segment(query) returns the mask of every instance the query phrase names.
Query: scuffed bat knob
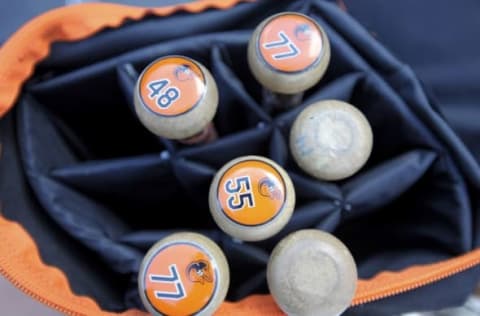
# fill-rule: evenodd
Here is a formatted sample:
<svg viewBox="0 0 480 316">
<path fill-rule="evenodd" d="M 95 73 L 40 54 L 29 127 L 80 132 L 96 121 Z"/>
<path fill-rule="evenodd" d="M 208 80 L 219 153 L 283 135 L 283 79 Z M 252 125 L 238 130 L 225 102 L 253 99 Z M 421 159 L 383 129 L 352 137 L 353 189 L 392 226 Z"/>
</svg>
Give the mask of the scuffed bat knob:
<svg viewBox="0 0 480 316">
<path fill-rule="evenodd" d="M 347 247 L 331 234 L 317 230 L 300 230 L 289 235 L 279 242 L 272 252 L 267 267 L 267 279 L 269 290 L 277 304 L 287 315 L 314 316 L 322 315 L 329 316 L 337 316 L 347 309 L 354 297 L 357 281 L 357 271 L 355 262 Z"/>
<path fill-rule="evenodd" d="M 373 134 L 369 123 L 365 117 L 358 109 L 347 103 L 335 100 L 327 100 L 314 103 L 305 108 L 297 117 L 293 124 L 290 134 L 290 148 L 294 159 L 305 172 L 321 180 L 337 180 L 349 177 L 359 170 L 367 161 L 371 153 L 373 141 Z"/>
</svg>

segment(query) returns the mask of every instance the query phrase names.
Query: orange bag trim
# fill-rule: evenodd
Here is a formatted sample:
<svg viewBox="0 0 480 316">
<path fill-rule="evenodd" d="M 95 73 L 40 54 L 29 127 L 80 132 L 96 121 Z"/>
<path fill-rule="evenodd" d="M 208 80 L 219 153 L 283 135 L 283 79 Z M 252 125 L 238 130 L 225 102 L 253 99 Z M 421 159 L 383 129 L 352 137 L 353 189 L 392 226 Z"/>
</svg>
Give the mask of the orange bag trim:
<svg viewBox="0 0 480 316">
<path fill-rule="evenodd" d="M 147 316 L 145 312 L 133 309 L 120 313 L 103 311 L 95 301 L 91 298 L 74 294 L 63 271 L 55 267 L 46 265 L 41 259 L 38 249 L 34 241 L 25 229 L 17 223 L 8 220 L 0 216 L 0 273 L 21 290 L 35 299 L 67 315 L 92 315 L 107 316 L 112 315 L 135 316 Z M 398 272 L 384 272 L 380 273 L 370 280 L 359 280 L 356 294 L 352 304 L 354 306 L 405 292 L 444 278 L 472 267 L 480 263 L 480 248 L 458 257 L 432 264 L 414 266 Z M 270 295 L 252 295 L 236 303 L 224 302 L 216 313 L 218 315 L 238 315 L 242 316 L 271 315 L 276 316 L 284 315 L 279 309 Z"/>
<path fill-rule="evenodd" d="M 14 34 L 0 50 L 0 117 L 4 115 L 13 105 L 20 91 L 22 84 L 32 75 L 35 65 L 49 54 L 50 44 L 56 41 L 76 41 L 86 38 L 107 27 L 118 27 L 127 19 L 138 20 L 148 14 L 165 16 L 182 10 L 193 13 L 211 8 L 227 9 L 240 2 L 252 0 L 201 0 L 192 3 L 151 9 L 101 3 L 76 5 L 53 10 L 31 21 Z M 104 312 L 92 298 L 74 294 L 63 271 L 43 263 L 34 240 L 22 226 L 0 216 L 0 273 L 14 285 L 31 297 L 67 315 L 117 315 L 134 316 L 147 315 L 144 311 L 129 310 L 122 313 Z M 480 248 L 458 257 L 436 263 L 416 266 L 397 272 L 383 272 L 368 280 L 359 280 L 356 294 L 352 304 L 354 306 L 402 293 L 445 278 L 480 264 Z M 252 295 L 236 303 L 224 302 L 218 311 L 217 315 L 228 315 L 232 314 L 249 316 L 262 315 L 283 315 L 270 295 Z"/>
<path fill-rule="evenodd" d="M 20 92 L 22 85 L 33 73 L 35 65 L 49 55 L 51 43 L 59 41 L 77 41 L 87 38 L 108 27 L 115 28 L 123 24 L 127 19 L 138 20 L 149 14 L 160 16 L 167 16 L 180 11 L 195 13 L 210 9 L 228 9 L 242 2 L 250 2 L 255 0 L 199 0 L 188 3 L 156 8 L 146 8 L 104 3 L 86 3 L 58 8 L 43 14 L 27 23 L 11 36 L 8 40 L 0 49 L 0 118 L 4 115 L 13 105 Z"/>
<path fill-rule="evenodd" d="M 476 249 L 460 256 L 430 264 L 419 265 L 415 265 L 397 272 L 393 272 L 387 271 L 379 273 L 369 280 L 359 280 L 357 286 L 357 290 L 351 306 L 360 305 L 391 296 L 401 294 L 414 289 L 445 279 L 474 267 L 480 265 L 480 249 Z"/>
<path fill-rule="evenodd" d="M 25 229 L 19 224 L 0 216 L 0 274 L 26 294 L 46 305 L 66 315 L 97 315 L 106 316 L 113 315 L 136 316 L 147 316 L 146 312 L 132 309 L 121 313 L 107 312 L 102 310 L 96 302 L 91 298 L 74 294 L 63 271 L 55 267 L 46 265 L 41 259 L 38 249 L 34 241 Z M 247 316 L 262 315 L 283 315 L 269 295 L 253 295 L 236 303 L 224 302 L 216 314 L 222 315 L 243 315 Z"/>
</svg>

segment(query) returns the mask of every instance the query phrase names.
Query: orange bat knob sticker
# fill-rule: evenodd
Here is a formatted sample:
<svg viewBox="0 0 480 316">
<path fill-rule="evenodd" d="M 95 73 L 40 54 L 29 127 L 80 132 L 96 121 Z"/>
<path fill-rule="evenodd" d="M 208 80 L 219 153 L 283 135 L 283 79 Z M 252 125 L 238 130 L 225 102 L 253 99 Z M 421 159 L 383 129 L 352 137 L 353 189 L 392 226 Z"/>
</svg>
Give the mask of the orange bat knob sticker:
<svg viewBox="0 0 480 316">
<path fill-rule="evenodd" d="M 290 178 L 284 169 L 273 161 L 267 158 L 259 156 L 244 156 L 233 160 L 224 165 L 216 174 L 210 187 L 209 200 L 210 211 L 217 224 L 227 233 L 241 240 L 253 241 L 265 239 L 277 233 L 289 220 L 292 214 L 295 202 L 295 192 Z"/>
<path fill-rule="evenodd" d="M 154 315 L 184 316 L 191 315 L 201 316 L 213 314 L 225 297 L 229 283 L 229 273 L 228 264 L 222 251 L 213 241 L 200 234 L 186 232 L 173 234 L 157 242 L 149 251 L 143 259 L 138 278 L 140 296 L 147 310 Z"/>
</svg>

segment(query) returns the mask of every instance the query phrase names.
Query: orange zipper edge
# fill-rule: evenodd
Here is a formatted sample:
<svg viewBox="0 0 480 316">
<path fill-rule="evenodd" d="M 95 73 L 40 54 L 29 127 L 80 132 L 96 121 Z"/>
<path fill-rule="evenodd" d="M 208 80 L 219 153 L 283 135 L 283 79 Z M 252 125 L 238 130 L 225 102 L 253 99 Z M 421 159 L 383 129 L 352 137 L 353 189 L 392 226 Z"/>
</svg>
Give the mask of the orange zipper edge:
<svg viewBox="0 0 480 316">
<path fill-rule="evenodd" d="M 20 28 L 0 46 L 0 119 L 13 106 L 19 94 L 23 83 L 33 74 L 35 65 L 48 56 L 52 42 L 61 41 L 78 41 L 92 36 L 104 28 L 119 28 L 126 20 L 139 20 L 147 15 L 168 16 L 180 11 L 184 11 L 195 14 L 209 9 L 226 10 L 244 2 L 253 2 L 257 0 L 197 0 L 192 2 L 156 7 L 141 7 L 100 2 L 96 3 L 85 3 L 53 9 L 31 20 Z"/>
<path fill-rule="evenodd" d="M 401 276 L 407 274 L 415 274 L 412 278 L 407 278 L 395 285 L 386 285 L 382 288 L 377 290 L 371 289 L 363 289 L 365 293 L 361 293 L 362 289 L 358 292 L 352 302 L 351 307 L 362 305 L 405 293 L 443 280 L 476 267 L 480 265 L 480 249 L 476 249 L 464 255 L 436 263 L 419 266 L 414 266 L 398 272 L 382 272 L 374 277 L 371 281 L 361 279 L 359 283 L 375 282 L 375 280 L 389 275 L 402 277 Z"/>
<path fill-rule="evenodd" d="M 48 307 L 64 315 L 77 316 L 88 316 L 96 315 L 107 316 L 121 315 L 128 316 L 147 316 L 145 312 L 134 309 L 122 312 L 111 312 L 102 310 L 96 301 L 91 297 L 74 293 L 65 272 L 57 267 L 46 264 L 42 259 L 37 245 L 32 237 L 21 224 L 6 218 L 0 214 L 0 276 L 6 280 L 16 288 L 27 296 Z"/>
<path fill-rule="evenodd" d="M 357 297 L 352 301 L 351 307 L 355 307 L 398 295 L 438 282 L 447 278 L 466 271 L 479 265 L 480 265 L 480 256 L 477 256 L 463 264 L 454 267 L 445 271 L 435 272 L 419 281 L 407 281 L 406 284 L 399 286 L 395 286 L 390 289 L 386 289 L 375 294 L 371 294 L 361 295 L 361 293 L 357 293 Z M 65 315 L 78 316 L 84 316 L 88 314 L 82 313 L 54 302 L 50 300 L 30 289 L 30 287 L 19 281 L 2 266 L 0 266 L 0 274 L 10 283 L 26 295 L 47 306 Z M 131 310 L 126 312 L 128 314 L 143 315 L 143 312 L 135 310 Z M 385 272 L 382 274 L 398 274 L 394 272 Z M 361 280 L 361 282 L 373 282 L 366 280 Z M 451 259 L 447 261 L 453 261 L 457 259 Z M 236 304 L 228 303 L 232 306 Z"/>
</svg>

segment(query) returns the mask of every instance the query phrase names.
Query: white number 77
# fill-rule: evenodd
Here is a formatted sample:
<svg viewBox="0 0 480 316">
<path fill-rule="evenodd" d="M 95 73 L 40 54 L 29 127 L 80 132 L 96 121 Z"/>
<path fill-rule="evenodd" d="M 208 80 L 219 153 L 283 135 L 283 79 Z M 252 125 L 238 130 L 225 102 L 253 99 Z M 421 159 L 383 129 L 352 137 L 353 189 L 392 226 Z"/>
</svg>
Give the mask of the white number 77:
<svg viewBox="0 0 480 316">
<path fill-rule="evenodd" d="M 281 31 L 277 34 L 280 38 L 280 40 L 267 43 L 264 43 L 263 46 L 266 49 L 270 49 L 285 46 L 289 48 L 289 52 L 283 52 L 271 55 L 273 59 L 278 60 L 292 58 L 296 56 L 300 53 L 300 51 L 296 46 L 290 39 L 283 31 Z"/>
<path fill-rule="evenodd" d="M 150 281 L 156 283 L 162 283 L 173 284 L 176 288 L 176 292 L 154 291 L 155 297 L 159 299 L 178 300 L 182 299 L 186 297 L 184 287 L 179 276 L 178 270 L 175 264 L 168 266 L 172 275 L 166 276 L 168 275 L 162 275 L 150 274 L 149 277 Z"/>
</svg>

